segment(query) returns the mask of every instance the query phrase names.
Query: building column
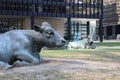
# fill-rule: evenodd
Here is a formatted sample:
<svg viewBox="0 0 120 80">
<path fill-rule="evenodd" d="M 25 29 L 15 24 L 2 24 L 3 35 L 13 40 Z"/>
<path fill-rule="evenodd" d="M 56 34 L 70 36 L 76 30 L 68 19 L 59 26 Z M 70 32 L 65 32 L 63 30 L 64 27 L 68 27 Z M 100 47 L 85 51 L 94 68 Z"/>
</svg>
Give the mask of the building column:
<svg viewBox="0 0 120 80">
<path fill-rule="evenodd" d="M 34 16 L 31 16 L 31 28 L 32 30 L 35 22 L 35 20 Z"/>
<path fill-rule="evenodd" d="M 87 37 L 90 33 L 90 23 L 91 22 L 87 21 Z"/>
<path fill-rule="evenodd" d="M 68 39 L 71 40 L 71 18 L 67 18 L 68 27 L 67 25 L 68 29 Z"/>
<path fill-rule="evenodd" d="M 99 32 L 100 42 L 103 42 L 103 27 L 102 20 L 100 20 L 99 23 Z"/>
<path fill-rule="evenodd" d="M 35 22 L 35 15 L 34 17 L 35 9 L 35 5 L 34 0 L 32 0 L 32 4 L 33 2 L 32 6 L 32 10 L 31 23 L 31 28 L 32 30 Z"/>
<path fill-rule="evenodd" d="M 99 21 L 99 32 L 100 42 L 103 42 L 103 0 L 101 0 L 101 15 Z"/>
</svg>

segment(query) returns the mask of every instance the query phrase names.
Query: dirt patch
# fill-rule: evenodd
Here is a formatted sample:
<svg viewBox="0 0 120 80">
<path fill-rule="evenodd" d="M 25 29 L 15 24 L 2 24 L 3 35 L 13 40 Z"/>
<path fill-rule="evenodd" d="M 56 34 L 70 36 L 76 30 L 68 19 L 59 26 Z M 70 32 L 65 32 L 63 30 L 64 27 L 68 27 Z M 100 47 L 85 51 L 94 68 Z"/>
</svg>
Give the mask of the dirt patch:
<svg viewBox="0 0 120 80">
<path fill-rule="evenodd" d="M 103 62 L 91 61 L 75 59 L 66 59 L 52 58 L 48 58 L 46 59 L 50 61 L 47 63 L 42 64 L 33 66 L 20 67 L 7 70 L 0 70 L 0 80 L 120 80 L 120 65 L 119 63 L 105 62 L 105 63 Z"/>
</svg>

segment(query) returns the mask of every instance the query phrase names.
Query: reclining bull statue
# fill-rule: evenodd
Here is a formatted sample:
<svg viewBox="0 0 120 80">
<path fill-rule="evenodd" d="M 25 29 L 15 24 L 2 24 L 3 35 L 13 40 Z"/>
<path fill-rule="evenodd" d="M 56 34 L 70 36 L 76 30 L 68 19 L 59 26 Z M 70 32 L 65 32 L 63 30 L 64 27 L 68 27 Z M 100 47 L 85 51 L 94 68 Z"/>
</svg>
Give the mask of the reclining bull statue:
<svg viewBox="0 0 120 80">
<path fill-rule="evenodd" d="M 34 28 L 34 30 L 12 30 L 2 34 L 0 34 L 0 68 L 3 69 L 7 69 L 18 66 L 26 66 L 39 64 L 41 62 L 41 58 L 39 54 L 41 50 L 44 46 L 52 48 L 55 47 L 61 47 L 65 45 L 66 41 L 53 29 L 49 23 L 45 22 L 44 23 L 43 21 L 42 26 L 37 25 L 33 26 Z"/>
<path fill-rule="evenodd" d="M 71 42 L 68 43 L 68 49 L 76 49 L 80 48 L 89 49 L 95 49 L 96 47 L 96 46 L 92 40 L 88 37 L 85 37 L 85 38 L 79 41 L 75 41 Z"/>
<path fill-rule="evenodd" d="M 93 38 L 95 34 L 95 30 L 96 26 L 95 27 L 96 22 L 94 21 L 92 21 L 91 24 L 90 31 L 89 35 L 81 40 L 77 41 L 73 41 L 68 43 L 68 49 L 75 49 L 82 48 L 87 49 L 85 48 L 90 49 L 95 49 L 96 47 L 95 43 L 93 42 Z"/>
</svg>

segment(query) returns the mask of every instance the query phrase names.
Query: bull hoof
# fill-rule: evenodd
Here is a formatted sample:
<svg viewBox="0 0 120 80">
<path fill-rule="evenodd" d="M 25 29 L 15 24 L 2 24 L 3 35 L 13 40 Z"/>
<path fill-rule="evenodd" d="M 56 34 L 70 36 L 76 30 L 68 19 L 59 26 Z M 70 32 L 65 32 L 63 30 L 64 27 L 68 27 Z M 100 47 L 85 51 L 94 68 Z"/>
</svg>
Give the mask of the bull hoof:
<svg viewBox="0 0 120 80">
<path fill-rule="evenodd" d="M 42 58 L 41 58 L 40 59 L 40 63 L 48 63 L 50 61 Z"/>
<path fill-rule="evenodd" d="M 49 63 L 49 60 L 44 60 L 42 61 L 40 62 L 42 63 Z"/>
</svg>

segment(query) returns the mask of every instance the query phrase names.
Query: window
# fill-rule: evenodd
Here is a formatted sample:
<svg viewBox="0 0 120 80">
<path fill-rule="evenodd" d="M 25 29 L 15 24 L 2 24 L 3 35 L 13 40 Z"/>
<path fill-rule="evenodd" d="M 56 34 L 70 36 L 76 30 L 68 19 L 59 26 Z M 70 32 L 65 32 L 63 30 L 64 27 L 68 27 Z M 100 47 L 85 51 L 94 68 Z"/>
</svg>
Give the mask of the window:
<svg viewBox="0 0 120 80">
<path fill-rule="evenodd" d="M 23 19 L 21 18 L 1 18 L 0 21 L 0 33 L 1 33 L 14 29 L 23 29 Z"/>
<path fill-rule="evenodd" d="M 82 14 L 82 7 L 79 7 L 79 14 Z"/>
</svg>

